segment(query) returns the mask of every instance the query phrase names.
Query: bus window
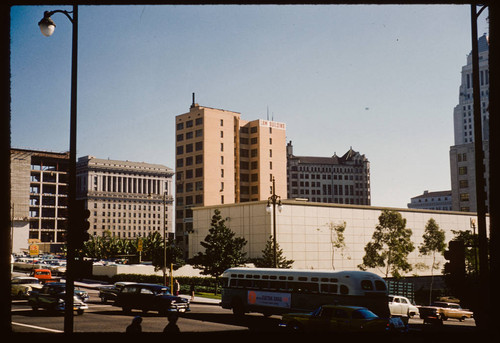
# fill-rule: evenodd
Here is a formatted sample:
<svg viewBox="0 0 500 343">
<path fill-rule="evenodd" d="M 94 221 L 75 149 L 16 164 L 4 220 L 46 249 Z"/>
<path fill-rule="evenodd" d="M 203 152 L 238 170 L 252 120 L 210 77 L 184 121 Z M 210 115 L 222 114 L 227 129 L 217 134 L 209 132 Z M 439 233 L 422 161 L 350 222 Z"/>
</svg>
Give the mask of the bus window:
<svg viewBox="0 0 500 343">
<path fill-rule="evenodd" d="M 264 275 L 263 274 L 262 279 L 267 280 L 269 279 L 269 276 L 268 275 Z"/>
<path fill-rule="evenodd" d="M 253 275 L 253 278 L 256 279 L 260 279 L 260 275 Z"/>
<path fill-rule="evenodd" d="M 245 276 L 245 278 L 250 279 L 252 278 L 252 275 L 248 274 Z"/>
<path fill-rule="evenodd" d="M 307 281 L 307 277 L 298 277 L 298 280 L 301 281 Z"/>
<path fill-rule="evenodd" d="M 286 277 L 284 276 L 279 276 L 278 279 L 281 280 L 286 280 Z"/>
<path fill-rule="evenodd" d="M 362 280 L 361 283 L 361 288 L 364 290 L 373 290 L 373 285 L 371 281 L 369 280 Z"/>
<path fill-rule="evenodd" d="M 336 278 L 330 278 L 330 282 L 338 282 L 338 279 Z"/>
<path fill-rule="evenodd" d="M 294 280 L 294 277 L 292 276 L 288 276 L 287 280 L 292 281 Z"/>
<path fill-rule="evenodd" d="M 349 294 L 349 290 L 347 286 L 345 285 L 340 285 L 340 294 L 345 295 Z"/>
<path fill-rule="evenodd" d="M 321 292 L 324 293 L 331 293 L 336 294 L 338 291 L 338 285 L 336 284 L 322 284 L 321 287 Z"/>
<path fill-rule="evenodd" d="M 387 290 L 385 282 L 384 282 L 380 280 L 375 280 L 375 286 L 376 290 L 381 291 L 385 291 Z"/>
</svg>

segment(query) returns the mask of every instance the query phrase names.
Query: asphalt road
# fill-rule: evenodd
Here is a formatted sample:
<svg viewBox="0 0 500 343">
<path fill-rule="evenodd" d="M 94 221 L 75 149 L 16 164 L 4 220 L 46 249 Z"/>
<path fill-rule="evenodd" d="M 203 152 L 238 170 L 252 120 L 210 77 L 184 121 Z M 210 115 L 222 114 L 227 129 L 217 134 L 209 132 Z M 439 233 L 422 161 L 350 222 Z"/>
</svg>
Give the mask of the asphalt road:
<svg viewBox="0 0 500 343">
<path fill-rule="evenodd" d="M 250 333 L 283 333 L 278 326 L 281 317 L 277 316 L 264 317 L 260 314 L 248 314 L 241 318 L 236 318 L 230 310 L 223 309 L 215 303 L 205 304 L 196 302 L 191 304 L 191 311 L 181 314 L 177 324 L 181 333 L 206 334 L 235 334 L 242 335 Z M 143 318 L 142 325 L 143 332 L 162 334 L 163 330 L 168 323 L 167 318 L 159 315 L 155 312 L 150 312 L 145 314 L 140 311 L 134 311 L 130 314 L 124 314 L 121 309 L 110 304 L 101 304 L 96 290 L 89 290 L 90 299 L 88 303 L 89 307 L 84 314 L 79 316 L 75 314 L 74 321 L 74 333 L 124 333 L 127 327 L 135 316 L 139 315 Z M 64 313 L 56 314 L 43 310 L 35 312 L 28 306 L 26 300 L 14 300 L 12 304 L 12 330 L 16 333 L 62 333 L 64 329 Z M 463 322 L 451 319 L 445 322 L 443 326 L 437 327 L 430 325 L 423 325 L 422 320 L 417 318 L 409 320 L 410 333 L 440 334 L 444 333 L 473 334 L 475 330 L 474 320 L 468 319 Z"/>
</svg>

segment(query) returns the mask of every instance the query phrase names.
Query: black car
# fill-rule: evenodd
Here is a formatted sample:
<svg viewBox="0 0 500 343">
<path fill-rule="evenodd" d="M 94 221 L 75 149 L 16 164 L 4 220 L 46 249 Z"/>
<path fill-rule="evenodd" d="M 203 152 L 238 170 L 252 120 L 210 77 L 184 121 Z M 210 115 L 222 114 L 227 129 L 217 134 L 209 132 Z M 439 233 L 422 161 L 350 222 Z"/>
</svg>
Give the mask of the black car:
<svg viewBox="0 0 500 343">
<path fill-rule="evenodd" d="M 185 312 L 190 310 L 188 300 L 171 294 L 169 287 L 156 284 L 138 283 L 132 283 L 124 286 L 117 295 L 116 301 L 114 302 L 114 306 L 122 307 L 123 311 L 127 313 L 134 309 L 142 310 L 145 314 L 149 311 L 157 311 L 161 315 L 165 315 L 169 312 Z"/>
</svg>

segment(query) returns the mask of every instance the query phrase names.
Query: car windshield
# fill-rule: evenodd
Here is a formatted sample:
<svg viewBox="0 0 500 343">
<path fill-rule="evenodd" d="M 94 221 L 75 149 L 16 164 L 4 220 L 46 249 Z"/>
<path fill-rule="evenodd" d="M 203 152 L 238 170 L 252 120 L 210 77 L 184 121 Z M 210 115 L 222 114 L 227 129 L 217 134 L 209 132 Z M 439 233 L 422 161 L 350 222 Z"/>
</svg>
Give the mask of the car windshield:
<svg viewBox="0 0 500 343">
<path fill-rule="evenodd" d="M 355 319 L 370 319 L 377 318 L 377 314 L 376 316 L 374 313 L 367 309 L 357 309 L 359 310 L 355 310 L 352 314 L 352 318 Z"/>
</svg>

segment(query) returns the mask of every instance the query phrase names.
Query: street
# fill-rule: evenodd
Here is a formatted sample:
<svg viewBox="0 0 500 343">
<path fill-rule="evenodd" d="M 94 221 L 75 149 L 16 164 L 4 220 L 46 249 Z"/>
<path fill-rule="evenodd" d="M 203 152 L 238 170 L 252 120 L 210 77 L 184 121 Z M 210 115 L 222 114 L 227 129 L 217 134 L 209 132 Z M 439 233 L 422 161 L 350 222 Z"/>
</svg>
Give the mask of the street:
<svg viewBox="0 0 500 343">
<path fill-rule="evenodd" d="M 177 323 L 181 333 L 237 333 L 260 332 L 270 333 L 283 331 L 278 328 L 280 316 L 265 317 L 260 314 L 248 314 L 241 318 L 236 318 L 230 310 L 223 309 L 215 303 L 207 303 L 193 302 L 191 306 L 191 311 L 181 315 Z M 124 314 L 119 307 L 100 303 L 97 290 L 88 290 L 90 297 L 88 303 L 89 309 L 82 315 L 74 315 L 74 333 L 123 333 L 134 317 L 139 315 L 143 318 L 142 329 L 144 333 L 162 333 L 164 328 L 168 323 L 168 319 L 152 311 L 145 314 L 140 311 L 134 311 L 130 314 Z M 62 333 L 64 326 L 64 313 L 52 313 L 42 310 L 35 312 L 27 304 L 26 300 L 12 300 L 12 330 L 17 333 Z M 413 333 L 455 333 L 466 334 L 475 332 L 475 324 L 473 319 L 468 319 L 463 322 L 456 320 L 448 320 L 441 326 L 423 325 L 421 318 L 416 318 L 409 321 L 409 336 Z"/>
</svg>

